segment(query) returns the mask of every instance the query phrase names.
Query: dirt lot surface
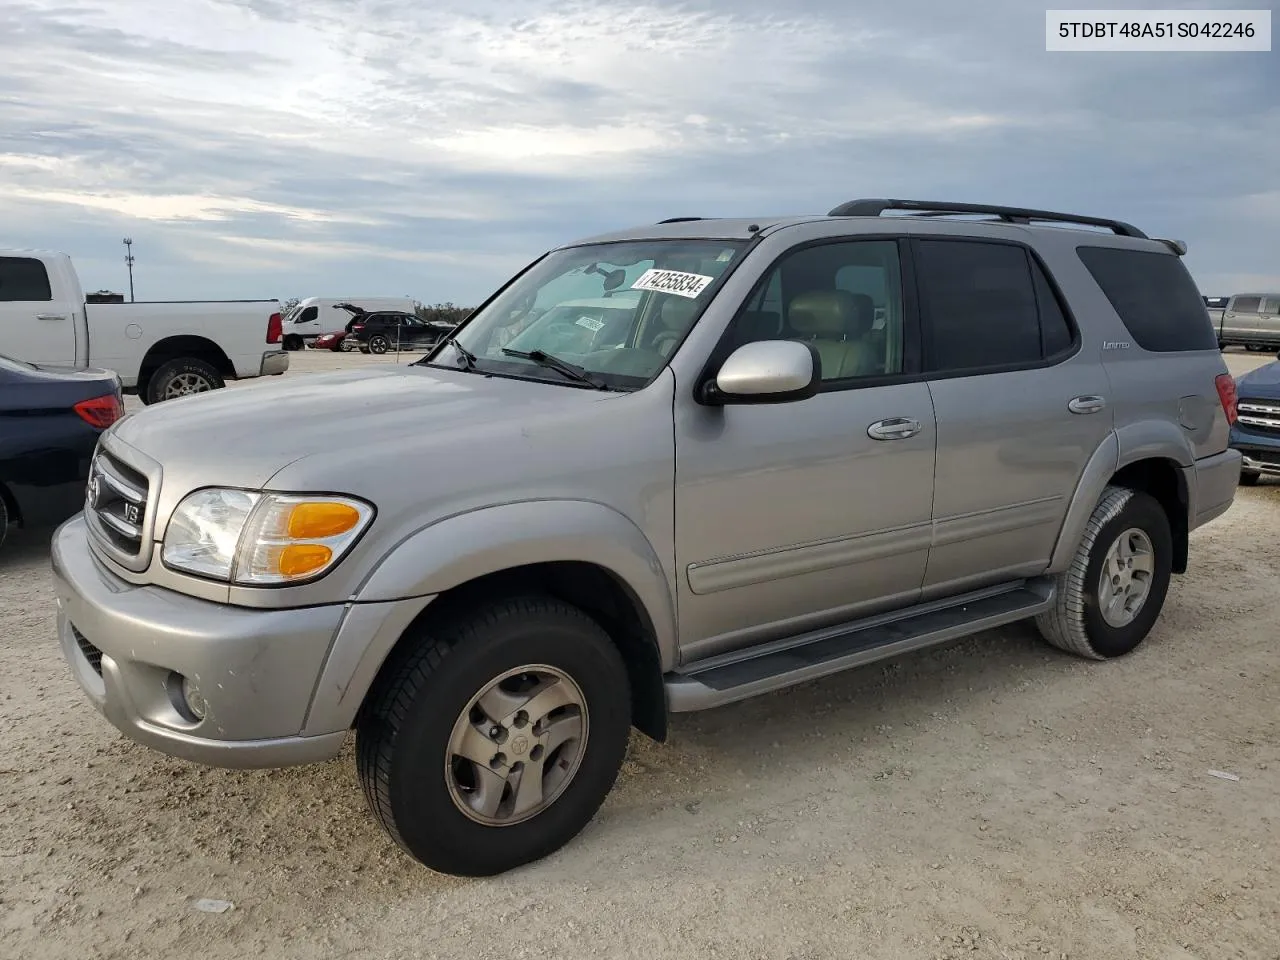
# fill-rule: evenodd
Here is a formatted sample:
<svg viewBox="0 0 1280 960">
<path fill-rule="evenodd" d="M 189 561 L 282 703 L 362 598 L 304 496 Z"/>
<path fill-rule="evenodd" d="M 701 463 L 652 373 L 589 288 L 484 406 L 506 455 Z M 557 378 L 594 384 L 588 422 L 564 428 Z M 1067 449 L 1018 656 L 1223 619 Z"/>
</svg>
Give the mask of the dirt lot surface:
<svg viewBox="0 0 1280 960">
<path fill-rule="evenodd" d="M 616 789 L 588 830 L 558 855 L 495 880 L 464 881 L 433 875 L 405 859 L 365 813 L 349 750 L 333 763 L 284 771 L 234 772 L 195 767 L 136 747 L 115 733 L 82 698 L 55 646 L 46 532 L 18 535 L 0 560 L 0 958 L 306 958 L 734 958 L 1161 958 L 1280 958 L 1280 484 L 1243 489 L 1229 514 L 1194 535 L 1191 573 L 1175 581 L 1161 622 L 1137 654 L 1097 665 L 1052 652 L 1024 625 L 981 635 L 947 649 L 865 669 L 707 714 L 677 717 L 665 746 L 636 738 Z M 295 372 L 361 362 L 395 362 L 307 356 L 294 359 Z M 224 913 L 200 912 L 199 897 L 232 901 Z M 1269 359 L 1232 354 L 1234 372 Z"/>
</svg>

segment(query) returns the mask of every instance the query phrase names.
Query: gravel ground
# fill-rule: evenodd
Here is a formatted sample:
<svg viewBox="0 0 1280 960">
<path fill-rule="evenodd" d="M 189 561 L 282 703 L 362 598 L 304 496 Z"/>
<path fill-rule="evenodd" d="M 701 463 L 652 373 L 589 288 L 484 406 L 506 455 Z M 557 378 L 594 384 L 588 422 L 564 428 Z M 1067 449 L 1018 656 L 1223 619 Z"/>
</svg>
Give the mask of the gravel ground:
<svg viewBox="0 0 1280 960">
<path fill-rule="evenodd" d="M 195 767 L 133 746 L 98 717 L 73 683 L 54 643 L 46 532 L 17 535 L 0 560 L 0 717 L 6 736 L 0 759 L 0 958 L 300 958 L 560 957 L 907 958 L 1280 958 L 1280 658 L 1275 647 L 1280 596 L 1280 484 L 1241 490 L 1232 511 L 1193 537 L 1191 573 L 1175 581 L 1162 620 L 1140 652 L 1116 662 L 1094 665 L 1049 650 L 1023 625 L 988 633 L 939 651 L 869 668 L 710 713 L 677 717 L 668 745 L 635 738 L 620 781 L 598 817 L 574 843 L 549 859 L 493 880 L 465 881 L 434 875 L 405 859 L 365 814 L 349 750 L 332 763 L 283 771 L 235 772 Z M 295 355 L 294 372 L 393 359 Z M 199 897 L 233 901 L 227 913 L 199 912 Z M 1270 359 L 1232 353 L 1234 373 Z"/>
</svg>

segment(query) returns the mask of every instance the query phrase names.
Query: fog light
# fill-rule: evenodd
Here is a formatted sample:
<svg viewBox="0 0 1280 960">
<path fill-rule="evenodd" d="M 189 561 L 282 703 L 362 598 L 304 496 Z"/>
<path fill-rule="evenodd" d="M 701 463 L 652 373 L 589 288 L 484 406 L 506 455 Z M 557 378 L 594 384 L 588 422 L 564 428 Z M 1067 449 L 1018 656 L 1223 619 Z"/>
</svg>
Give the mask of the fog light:
<svg viewBox="0 0 1280 960">
<path fill-rule="evenodd" d="M 184 702 L 192 715 L 197 720 L 204 720 L 207 709 L 207 705 L 204 699 L 187 678 L 183 676 L 181 687 Z"/>
<path fill-rule="evenodd" d="M 189 679 L 175 671 L 171 671 L 168 676 L 166 686 L 169 700 L 174 709 L 185 721 L 193 723 L 204 720 L 207 712 L 207 703 Z"/>
</svg>

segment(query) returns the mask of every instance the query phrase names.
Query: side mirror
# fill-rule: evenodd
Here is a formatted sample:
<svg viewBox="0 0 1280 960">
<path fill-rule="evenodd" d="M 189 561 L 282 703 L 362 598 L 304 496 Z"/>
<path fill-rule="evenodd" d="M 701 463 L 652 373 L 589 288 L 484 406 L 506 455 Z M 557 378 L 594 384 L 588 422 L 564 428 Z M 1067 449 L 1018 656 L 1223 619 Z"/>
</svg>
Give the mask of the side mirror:
<svg viewBox="0 0 1280 960">
<path fill-rule="evenodd" d="M 818 353 L 808 344 L 787 340 L 766 340 L 747 343 L 733 351 L 721 366 L 715 377 L 704 384 L 701 393 L 702 402 L 713 405 L 734 404 L 785 403 L 809 398 L 817 394 L 821 381 L 821 363 Z"/>
</svg>

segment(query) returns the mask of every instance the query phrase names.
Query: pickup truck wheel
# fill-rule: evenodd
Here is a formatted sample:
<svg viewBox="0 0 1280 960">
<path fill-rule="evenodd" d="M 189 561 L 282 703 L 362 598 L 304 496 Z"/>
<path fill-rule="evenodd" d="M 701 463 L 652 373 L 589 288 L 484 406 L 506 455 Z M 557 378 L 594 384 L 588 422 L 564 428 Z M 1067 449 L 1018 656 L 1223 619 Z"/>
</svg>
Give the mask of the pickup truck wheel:
<svg viewBox="0 0 1280 960">
<path fill-rule="evenodd" d="M 180 397 L 222 388 L 226 385 L 218 370 L 205 361 L 192 358 L 181 358 L 164 363 L 155 371 L 147 382 L 143 398 L 148 405 Z"/>
<path fill-rule="evenodd" d="M 1037 627 L 1047 641 L 1058 648 L 1091 659 L 1108 659 L 1129 653 L 1142 642 L 1160 614 L 1171 578 L 1172 538 L 1168 517 L 1158 502 L 1148 494 L 1123 487 L 1108 486 L 1095 509 L 1070 567 L 1056 578 L 1057 592 L 1054 607 L 1036 618 Z"/>
<path fill-rule="evenodd" d="M 410 650 L 380 676 L 357 722 L 357 767 L 369 806 L 388 834 L 414 858 L 435 871 L 464 876 L 491 876 L 544 857 L 570 841 L 587 825 L 612 787 L 624 757 L 630 726 L 629 683 L 620 654 L 604 630 L 581 610 L 549 597 L 525 597 L 502 600 L 424 630 Z"/>
<path fill-rule="evenodd" d="M 284 337 L 282 344 L 283 348 L 288 351 L 295 351 L 303 349 L 304 343 L 302 336 L 295 334 L 291 334 Z"/>
<path fill-rule="evenodd" d="M 9 521 L 7 505 L 2 491 L 0 491 L 0 547 L 3 547 L 8 531 Z"/>
<path fill-rule="evenodd" d="M 377 335 L 370 338 L 368 345 L 370 353 L 377 354 L 385 354 L 389 348 L 389 341 L 383 336 Z"/>
</svg>

